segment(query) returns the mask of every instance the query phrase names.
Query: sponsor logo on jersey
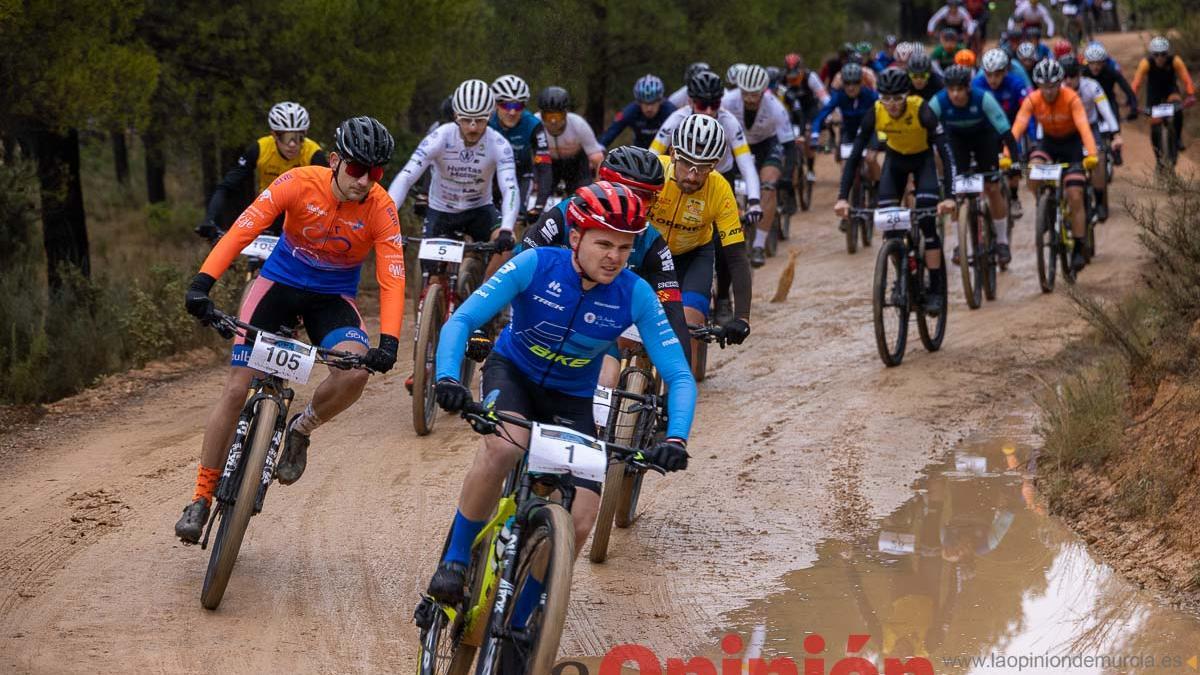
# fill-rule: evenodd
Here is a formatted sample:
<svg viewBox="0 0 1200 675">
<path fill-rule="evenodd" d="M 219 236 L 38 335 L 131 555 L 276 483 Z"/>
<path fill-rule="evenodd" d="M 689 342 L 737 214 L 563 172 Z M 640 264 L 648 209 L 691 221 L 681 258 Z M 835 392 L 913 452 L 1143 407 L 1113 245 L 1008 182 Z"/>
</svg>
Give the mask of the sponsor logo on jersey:
<svg viewBox="0 0 1200 675">
<path fill-rule="evenodd" d="M 577 368 L 585 366 L 593 360 L 590 358 L 571 357 L 556 353 L 546 347 L 534 344 L 529 346 L 529 350 L 536 355 L 540 357 L 551 361 L 556 364 L 560 364 L 572 368 Z"/>
<path fill-rule="evenodd" d="M 557 298 L 561 296 L 562 289 L 561 285 L 558 281 L 552 280 L 547 286 L 547 292 L 551 295 Z"/>
<path fill-rule="evenodd" d="M 540 303 L 558 311 L 564 311 L 565 307 L 562 305 L 553 302 L 538 295 L 534 294 L 533 296 L 534 300 Z"/>
<path fill-rule="evenodd" d="M 264 189 L 260 195 L 258 199 L 268 201 L 273 203 L 273 199 L 272 194 L 269 187 Z"/>
<path fill-rule="evenodd" d="M 620 309 L 620 306 L 618 305 L 609 304 L 598 301 L 597 300 L 594 304 L 597 306 L 606 308 L 611 309 Z"/>
<path fill-rule="evenodd" d="M 659 252 L 659 256 L 661 260 L 661 268 L 665 271 L 673 271 L 675 268 L 672 255 L 669 248 L 663 247 Z"/>
<path fill-rule="evenodd" d="M 590 312 L 586 312 L 583 316 L 584 321 L 589 324 L 595 323 L 597 317 L 594 313 Z"/>
<path fill-rule="evenodd" d="M 699 215 L 703 213 L 705 203 L 703 200 L 695 198 L 688 198 L 685 204 L 685 209 L 689 214 Z"/>
<path fill-rule="evenodd" d="M 305 206 L 305 210 L 320 217 L 324 217 L 328 215 L 327 211 L 326 211 L 315 204 L 308 202 Z"/>
<path fill-rule="evenodd" d="M 546 241 L 553 241 L 556 237 L 558 235 L 559 229 L 558 223 L 553 219 L 548 219 L 539 232 Z"/>
<path fill-rule="evenodd" d="M 388 271 L 391 276 L 395 278 L 405 278 L 405 269 L 403 263 L 390 263 L 388 266 Z"/>
</svg>

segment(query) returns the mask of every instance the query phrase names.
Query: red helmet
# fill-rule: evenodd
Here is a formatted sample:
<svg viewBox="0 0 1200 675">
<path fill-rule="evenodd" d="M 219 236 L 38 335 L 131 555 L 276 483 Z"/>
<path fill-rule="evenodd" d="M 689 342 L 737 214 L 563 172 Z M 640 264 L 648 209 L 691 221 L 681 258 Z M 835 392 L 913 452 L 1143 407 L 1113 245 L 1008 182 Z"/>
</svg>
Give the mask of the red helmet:
<svg viewBox="0 0 1200 675">
<path fill-rule="evenodd" d="M 791 74 L 804 68 L 803 58 L 798 53 L 790 53 L 785 56 L 785 72 Z"/>
<path fill-rule="evenodd" d="M 1054 41 L 1052 49 L 1053 53 L 1056 58 L 1072 53 L 1073 48 L 1070 42 L 1060 36 Z"/>
<path fill-rule="evenodd" d="M 570 223 L 581 230 L 590 229 L 605 229 L 630 234 L 638 234 L 646 230 L 648 225 L 646 220 L 643 202 L 631 189 L 623 185 L 601 180 L 577 189 L 574 198 L 570 200 L 567 211 Z"/>
</svg>

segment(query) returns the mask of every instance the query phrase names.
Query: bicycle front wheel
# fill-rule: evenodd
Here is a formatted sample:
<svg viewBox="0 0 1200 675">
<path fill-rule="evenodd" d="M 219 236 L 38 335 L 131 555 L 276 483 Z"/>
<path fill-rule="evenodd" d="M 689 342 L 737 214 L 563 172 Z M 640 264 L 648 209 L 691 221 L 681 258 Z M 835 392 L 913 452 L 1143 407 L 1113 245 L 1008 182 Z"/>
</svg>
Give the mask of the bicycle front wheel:
<svg viewBox="0 0 1200 675">
<path fill-rule="evenodd" d="M 537 675 L 550 672 L 556 657 L 569 602 L 575 542 L 571 515 L 559 504 L 551 503 L 534 510 L 530 517 L 513 577 L 514 589 L 504 615 L 504 627 L 488 626 L 488 637 L 477 666 L 476 675 L 518 675 L 522 673 Z M 530 581 L 541 577 L 543 588 L 542 597 L 527 618 L 524 628 L 513 626 L 513 609 Z"/>
<path fill-rule="evenodd" d="M 437 345 L 441 327 L 445 318 L 443 312 L 443 290 L 440 284 L 432 283 L 426 292 L 419 319 L 419 326 L 414 351 L 414 367 L 412 397 L 412 418 L 414 429 L 418 435 L 427 435 L 433 430 L 437 411 L 434 393 L 436 379 L 435 366 Z"/>
<path fill-rule="evenodd" d="M 258 409 L 252 422 L 254 426 L 251 443 L 241 462 L 240 479 L 234 504 L 220 506 L 217 517 L 220 521 L 207 568 L 201 595 L 202 606 L 213 611 L 219 606 L 236 562 L 254 506 L 280 409 L 277 402 L 270 398 L 262 398 L 258 404 Z"/>
<path fill-rule="evenodd" d="M 958 218 L 957 227 L 957 234 L 959 253 L 959 267 L 963 290 L 968 307 L 973 310 L 979 308 L 982 302 L 982 290 L 977 272 L 978 259 L 977 241 L 974 230 L 975 226 L 975 208 L 971 205 L 967 210 L 967 216 Z"/>
<path fill-rule="evenodd" d="M 916 306 L 918 332 L 923 346 L 931 353 L 939 350 L 944 338 L 949 306 L 947 301 L 938 315 L 933 317 L 926 313 L 922 302 Z M 931 281 L 934 274 L 945 274 L 945 266 L 937 270 L 931 270 L 921 265 L 921 284 L 926 291 L 931 287 Z M 941 286 L 945 289 L 945 283 Z"/>
<path fill-rule="evenodd" d="M 1057 250 L 1059 246 L 1054 225 L 1057 206 L 1054 192 L 1047 190 L 1043 190 L 1037 199 L 1035 229 L 1035 251 L 1037 262 L 1037 268 L 1040 285 L 1044 293 L 1053 292 L 1055 283 Z"/>
<path fill-rule="evenodd" d="M 898 366 L 903 359 L 907 336 L 909 312 L 908 294 L 905 287 L 906 257 L 903 242 L 897 238 L 885 239 L 877 256 L 873 284 L 873 310 L 874 328 L 878 352 L 885 365 L 889 367 Z"/>
<path fill-rule="evenodd" d="M 625 481 L 629 472 L 625 463 L 617 461 L 609 464 L 602 492 L 600 505 L 589 552 L 589 560 L 594 563 L 601 563 L 606 560 L 611 532 L 620 503 Z M 641 412 L 639 402 L 631 398 L 619 397 L 619 407 L 612 436 L 613 443 L 628 446 L 637 428 Z M 647 386 L 647 379 L 644 373 L 634 370 L 628 373 L 621 389 L 637 396 L 643 394 Z M 618 398 L 614 393 L 613 400 Z"/>
</svg>

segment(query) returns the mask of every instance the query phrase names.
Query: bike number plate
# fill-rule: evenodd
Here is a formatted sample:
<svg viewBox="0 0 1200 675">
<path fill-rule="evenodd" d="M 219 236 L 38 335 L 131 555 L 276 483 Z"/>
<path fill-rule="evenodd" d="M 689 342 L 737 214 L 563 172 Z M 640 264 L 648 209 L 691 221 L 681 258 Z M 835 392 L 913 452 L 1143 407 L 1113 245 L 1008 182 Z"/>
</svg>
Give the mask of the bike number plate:
<svg viewBox="0 0 1200 675">
<path fill-rule="evenodd" d="M 608 459 L 604 443 L 567 427 L 534 423 L 530 438 L 527 465 L 529 473 L 567 474 L 580 478 L 603 483 L 607 470 Z"/>
<path fill-rule="evenodd" d="M 1103 10 L 1112 10 L 1114 7 L 1114 3 L 1110 0 L 1105 0 L 1101 5 Z"/>
<path fill-rule="evenodd" d="M 911 217 L 911 213 L 909 209 L 901 207 L 877 209 L 874 214 L 874 225 L 876 229 L 882 232 L 895 231 L 904 231 L 910 229 Z"/>
<path fill-rule="evenodd" d="M 852 143 L 844 143 L 840 145 L 839 150 L 841 159 L 848 159 L 851 155 L 853 150 L 854 144 Z"/>
<path fill-rule="evenodd" d="M 598 384 L 594 391 L 593 402 L 593 420 L 597 427 L 603 428 L 607 426 L 612 405 L 613 396 L 612 389 Z"/>
<path fill-rule="evenodd" d="M 1048 181 L 1058 181 L 1061 175 L 1062 169 L 1061 165 L 1055 164 L 1031 164 L 1029 177 L 1031 180 Z"/>
<path fill-rule="evenodd" d="M 255 342 L 248 363 L 248 367 L 275 375 L 298 384 L 303 384 L 308 381 L 316 356 L 316 349 L 304 343 L 277 335 L 263 332 L 259 332 L 256 336 Z"/>
<path fill-rule="evenodd" d="M 1154 118 L 1169 118 L 1175 116 L 1175 106 L 1171 103 L 1154 105 L 1151 110 L 1151 116 Z"/>
<path fill-rule="evenodd" d="M 423 239 L 418 253 L 420 260 L 441 261 L 453 263 L 462 263 L 465 246 L 465 242 L 449 239 Z"/>
<path fill-rule="evenodd" d="M 1062 13 L 1066 16 L 1072 16 L 1077 15 L 1079 10 L 1077 6 L 1072 4 L 1064 4 L 1062 8 Z"/>
<path fill-rule="evenodd" d="M 976 174 L 974 175 L 960 175 L 955 177 L 954 186 L 954 192 L 957 194 L 979 194 L 983 192 L 983 176 Z"/>
<path fill-rule="evenodd" d="M 241 251 L 241 255 L 265 261 L 270 255 L 274 249 L 280 237 L 268 235 L 261 235 L 257 237 Z"/>
</svg>

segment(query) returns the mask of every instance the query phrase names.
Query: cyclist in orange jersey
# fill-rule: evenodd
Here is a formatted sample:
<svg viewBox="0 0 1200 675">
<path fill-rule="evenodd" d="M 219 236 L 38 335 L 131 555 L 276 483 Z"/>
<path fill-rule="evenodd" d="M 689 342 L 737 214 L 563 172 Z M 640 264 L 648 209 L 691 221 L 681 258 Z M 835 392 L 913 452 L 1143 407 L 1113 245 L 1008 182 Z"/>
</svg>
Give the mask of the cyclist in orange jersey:
<svg viewBox="0 0 1200 675">
<path fill-rule="evenodd" d="M 371 117 L 358 117 L 344 121 L 336 131 L 336 151 L 329 154 L 330 167 L 300 167 L 284 173 L 259 195 L 215 246 L 188 288 L 185 301 L 188 312 L 207 322 L 215 308 L 207 293 L 241 250 L 283 213 L 283 234 L 246 295 L 239 313 L 240 320 L 267 330 L 297 326 L 302 319 L 310 340 L 321 347 L 365 355 L 367 368 L 386 373 L 395 363 L 402 319 L 405 275 L 400 226 L 394 203 L 378 182 L 395 146 L 387 128 Z M 246 367 L 252 347 L 239 337 L 233 349 L 232 367 L 220 398 L 210 414 L 205 431 L 195 492 L 176 527 L 176 535 L 186 543 L 197 543 L 205 525 L 230 439 L 253 376 L 258 372 Z M 352 405 L 363 392 L 369 374 L 363 370 L 331 370 L 303 412 L 289 420 L 285 447 L 274 474 L 283 485 L 297 481 L 305 469 L 311 431 Z M 355 303 L 361 265 L 373 248 L 376 254 L 376 274 L 380 289 L 380 346 L 370 349 L 364 323 Z"/>
<path fill-rule="evenodd" d="M 1071 265 L 1077 273 L 1085 264 L 1081 246 L 1086 233 L 1084 198 L 1085 175 L 1077 167 L 1082 164 L 1083 169 L 1090 171 L 1098 164 L 1097 149 L 1083 102 L 1074 90 L 1061 86 L 1066 73 L 1057 60 L 1047 59 L 1035 65 L 1032 75 L 1038 88 L 1023 101 L 1013 124 L 1012 132 L 1014 137 L 1021 138 L 1033 117 L 1042 125 L 1043 136 L 1030 153 L 1030 164 L 1065 163 L 1072 165 L 1065 170 L 1062 178 L 1071 213 L 1071 226 L 1075 242 Z M 1040 186 L 1040 181 L 1029 180 L 1029 186 L 1036 197 Z"/>
<path fill-rule="evenodd" d="M 1158 36 L 1149 41 L 1149 56 L 1139 62 L 1132 84 L 1132 88 L 1135 98 L 1143 82 L 1147 85 L 1146 105 L 1148 109 L 1160 104 L 1170 102 L 1179 102 L 1181 98 L 1179 84 L 1183 83 L 1183 89 L 1187 96 L 1182 102 L 1184 108 L 1191 108 L 1196 103 L 1195 86 L 1181 57 L 1171 53 L 1169 40 L 1162 36 Z M 1171 121 L 1179 150 L 1186 150 L 1182 134 L 1183 124 L 1183 113 L 1178 109 Z M 1159 151 L 1157 140 L 1160 129 L 1165 125 L 1157 124 L 1152 129 L 1153 146 L 1157 155 Z M 1136 104 L 1131 100 L 1131 104 L 1136 110 Z"/>
</svg>

